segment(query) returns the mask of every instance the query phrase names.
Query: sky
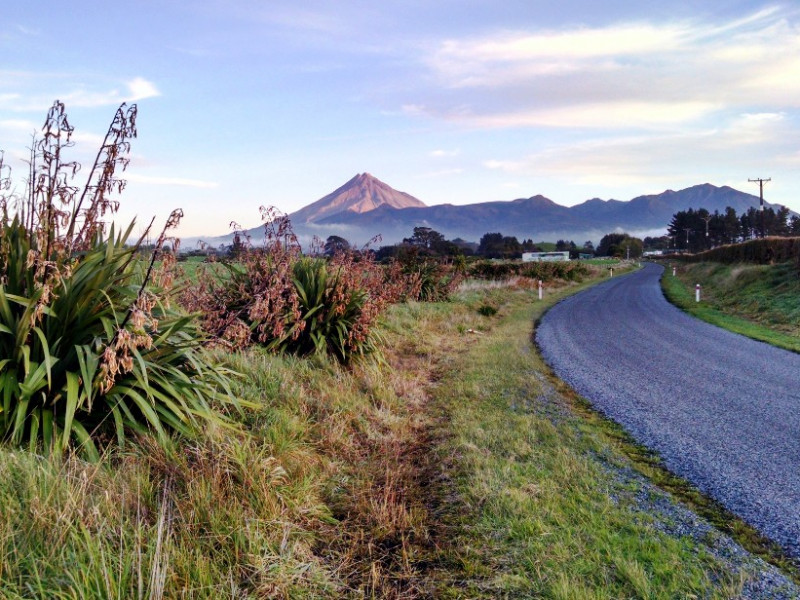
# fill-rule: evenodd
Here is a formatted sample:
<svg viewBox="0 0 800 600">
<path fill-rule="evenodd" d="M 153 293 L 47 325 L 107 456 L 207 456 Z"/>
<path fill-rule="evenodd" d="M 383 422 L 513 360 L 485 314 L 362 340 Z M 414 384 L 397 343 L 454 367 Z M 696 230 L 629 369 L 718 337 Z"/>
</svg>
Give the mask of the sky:
<svg viewBox="0 0 800 600">
<path fill-rule="evenodd" d="M 771 2 L 743 0 L 559 0 L 410 0 L 400 1 L 170 0 L 74 0 L 70 2 L 6 2 L 0 24 L 0 143 L 18 190 L 23 187 L 29 145 L 54 99 L 63 101 L 75 130 L 73 156 L 88 168 L 119 103 L 138 104 L 138 138 L 134 140 L 118 220 L 163 223 L 172 208 L 182 208 L 185 216 L 177 233 L 185 237 L 228 234 L 230 222 L 257 227 L 262 204 L 290 213 L 322 197 L 364 171 L 428 204 L 465 204 L 543 195 L 567 207 L 592 198 L 624 200 L 707 182 L 759 194 L 753 178 L 772 178 L 764 187 L 765 199 L 800 212 L 800 1 Z"/>
</svg>

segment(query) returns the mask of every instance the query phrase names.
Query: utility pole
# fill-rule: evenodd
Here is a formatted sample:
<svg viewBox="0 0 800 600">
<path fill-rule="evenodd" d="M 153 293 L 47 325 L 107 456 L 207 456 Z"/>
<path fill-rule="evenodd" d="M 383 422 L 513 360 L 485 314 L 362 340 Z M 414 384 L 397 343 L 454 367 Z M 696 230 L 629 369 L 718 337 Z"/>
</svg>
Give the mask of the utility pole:
<svg viewBox="0 0 800 600">
<path fill-rule="evenodd" d="M 710 220 L 712 220 L 713 216 L 709 215 L 705 217 L 701 217 L 701 219 L 705 221 L 706 226 L 705 235 L 706 241 L 706 245 L 708 248 L 709 228 L 709 224 Z"/>
<path fill-rule="evenodd" d="M 761 238 L 765 237 L 764 224 L 764 204 L 763 189 L 764 183 L 771 181 L 771 178 L 755 178 L 747 180 L 750 182 L 758 183 L 760 191 L 760 206 L 761 218 L 760 216 L 761 224 Z"/>
</svg>

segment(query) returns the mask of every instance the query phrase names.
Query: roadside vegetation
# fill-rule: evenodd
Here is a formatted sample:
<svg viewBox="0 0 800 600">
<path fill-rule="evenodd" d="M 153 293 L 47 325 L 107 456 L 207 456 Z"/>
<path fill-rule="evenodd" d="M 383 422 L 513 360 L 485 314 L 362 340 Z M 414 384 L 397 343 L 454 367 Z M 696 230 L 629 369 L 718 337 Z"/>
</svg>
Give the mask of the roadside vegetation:
<svg viewBox="0 0 800 600">
<path fill-rule="evenodd" d="M 636 497 L 646 493 L 634 479 L 618 478 L 618 471 L 632 468 L 619 442 L 609 435 L 602 423 L 577 416 L 574 396 L 548 375 L 548 370 L 531 347 L 531 322 L 542 314 L 547 304 L 531 303 L 531 293 L 518 288 L 488 293 L 502 307 L 488 329 L 459 354 L 448 349 L 445 374 L 433 393 L 439 404 L 449 417 L 448 434 L 438 451 L 453 489 L 449 504 L 442 507 L 447 541 L 443 556 L 454 571 L 441 573 L 438 591 L 441 597 L 463 598 L 532 597 L 573 599 L 588 598 L 619 598 L 734 597 L 743 575 L 729 571 L 689 538 L 677 538 L 658 532 L 658 517 L 648 515 Z M 464 295 L 467 304 L 485 303 L 483 291 Z M 559 294 L 574 291 L 570 286 Z"/>
<path fill-rule="evenodd" d="M 719 563 L 692 540 L 661 533 L 650 517 L 636 508 L 640 483 L 616 478 L 614 470 L 631 468 L 614 439 L 572 413 L 569 397 L 550 381 L 530 342 L 531 323 L 557 296 L 578 289 L 576 282 L 548 282 L 548 302 L 538 303 L 533 286 L 519 280 L 514 284 L 470 282 L 447 303 L 406 302 L 390 307 L 381 323 L 382 361 L 365 360 L 348 367 L 322 353 L 300 358 L 254 348 L 244 352 L 211 354 L 216 364 L 242 374 L 231 388 L 243 409 L 231 415 L 239 427 L 210 426 L 193 438 L 174 438 L 164 445 L 145 433 L 123 449 L 109 449 L 95 464 L 73 455 L 47 457 L 11 448 L 0 451 L 0 492 L 4 508 L 1 529 L 0 590 L 6 598 L 253 597 L 374 598 L 539 596 L 554 598 L 674 597 L 693 594 L 730 598 L 748 577 Z M 497 312 L 484 316 L 482 306 L 493 306 Z M 606 276 L 603 270 L 583 282 Z"/>
<path fill-rule="evenodd" d="M 791 261 L 775 264 L 732 263 L 728 264 L 713 262 L 688 263 L 669 263 L 662 277 L 662 287 L 667 298 L 674 304 L 700 319 L 735 332 L 791 351 L 800 352 L 800 279 L 795 262 Z M 695 302 L 695 286 L 698 282 L 701 286 L 701 303 Z M 672 276 L 672 266 L 676 268 L 676 277 Z"/>
</svg>

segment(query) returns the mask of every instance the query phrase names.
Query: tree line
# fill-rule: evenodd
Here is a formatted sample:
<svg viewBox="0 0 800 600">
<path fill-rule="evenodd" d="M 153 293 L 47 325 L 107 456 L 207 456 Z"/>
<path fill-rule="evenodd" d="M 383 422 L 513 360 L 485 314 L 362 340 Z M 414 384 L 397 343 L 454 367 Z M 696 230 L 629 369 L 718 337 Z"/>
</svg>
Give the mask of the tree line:
<svg viewBox="0 0 800 600">
<path fill-rule="evenodd" d="M 403 239 L 401 243 L 379 248 L 376 253 L 378 259 L 397 257 L 411 252 L 415 254 L 442 257 L 467 256 L 476 256 L 484 258 L 509 259 L 520 258 L 523 252 L 539 252 L 553 249 L 553 244 L 538 244 L 529 239 L 520 240 L 515 236 L 504 235 L 499 232 L 488 232 L 481 237 L 478 243 L 471 242 L 458 238 L 447 240 L 443 234 L 429 227 L 414 227 L 412 236 Z M 555 250 L 570 252 L 572 257 L 576 258 L 579 252 L 594 253 L 594 247 L 591 241 L 587 241 L 580 249 L 574 241 L 558 240 L 555 244 Z M 349 244 L 339 236 L 331 236 L 325 241 L 324 252 L 331 255 Z"/>
<path fill-rule="evenodd" d="M 800 218 L 785 207 L 781 207 L 777 210 L 766 206 L 763 210 L 753 207 L 738 215 L 732 207 L 727 207 L 723 214 L 716 210 L 713 214 L 703 208 L 697 210 L 691 209 L 675 213 L 668 226 L 668 235 L 660 242 L 664 249 L 675 249 L 693 252 L 698 252 L 722 245 L 736 243 L 769 236 L 787 237 L 792 236 L 800 236 Z"/>
</svg>

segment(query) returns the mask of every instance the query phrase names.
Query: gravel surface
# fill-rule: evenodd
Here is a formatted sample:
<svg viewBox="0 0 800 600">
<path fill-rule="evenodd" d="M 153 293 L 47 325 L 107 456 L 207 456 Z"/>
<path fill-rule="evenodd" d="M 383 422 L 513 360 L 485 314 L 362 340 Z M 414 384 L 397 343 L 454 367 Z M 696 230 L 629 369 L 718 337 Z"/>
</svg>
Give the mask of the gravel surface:
<svg viewBox="0 0 800 600">
<path fill-rule="evenodd" d="M 711 326 L 683 313 L 665 300 L 658 284 L 662 266 L 648 264 L 640 271 L 602 283 L 557 304 L 545 316 L 536 331 L 536 340 L 552 369 L 599 410 L 625 427 L 638 442 L 658 452 L 669 469 L 685 478 L 779 544 L 792 556 L 800 559 L 800 356 Z"/>
</svg>

